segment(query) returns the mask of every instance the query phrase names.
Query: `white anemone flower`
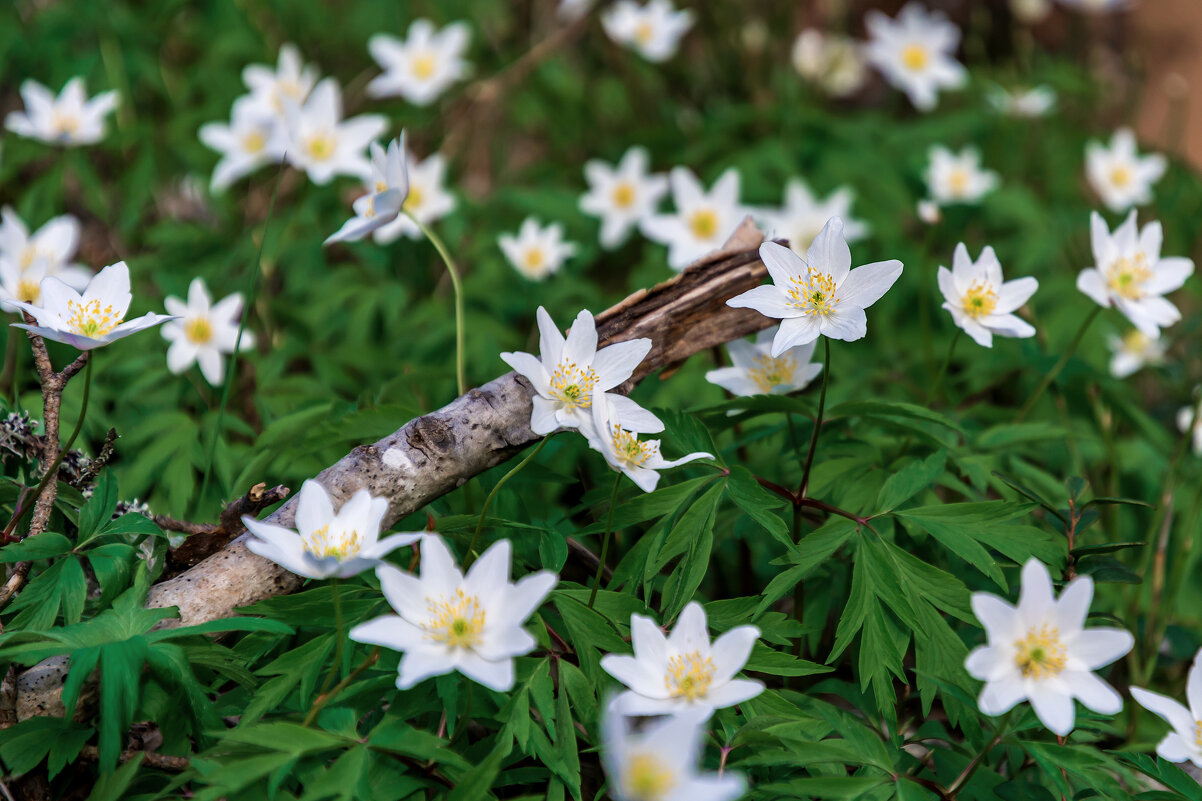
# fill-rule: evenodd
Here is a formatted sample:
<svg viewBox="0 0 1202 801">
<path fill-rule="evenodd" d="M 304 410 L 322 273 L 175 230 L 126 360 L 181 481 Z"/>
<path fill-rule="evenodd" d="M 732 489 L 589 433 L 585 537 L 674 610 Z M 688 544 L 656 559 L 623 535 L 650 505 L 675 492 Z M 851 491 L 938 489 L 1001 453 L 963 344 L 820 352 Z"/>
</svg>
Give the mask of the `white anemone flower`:
<svg viewBox="0 0 1202 801">
<path fill-rule="evenodd" d="M 500 540 L 487 549 L 464 575 L 442 539 L 431 534 L 422 541 L 420 576 L 411 575 L 386 564 L 376 570 L 384 596 L 396 614 L 383 616 L 353 627 L 348 636 L 353 640 L 402 652 L 396 687 L 405 690 L 430 677 L 457 671 L 480 684 L 502 693 L 511 689 L 514 682 L 513 658 L 530 652 L 537 645 L 534 638 L 522 625 L 557 584 L 556 574 L 544 570 L 526 576 L 515 583 L 510 582 L 511 550 L 509 540 Z"/>
<path fill-rule="evenodd" d="M 233 293 L 214 304 L 203 279 L 196 277 L 189 285 L 187 303 L 174 296 L 165 297 L 164 304 L 168 313 L 178 318 L 165 324 L 161 330 L 163 338 L 171 343 L 167 353 L 168 370 L 174 374 L 181 374 L 194 363 L 198 364 L 205 379 L 214 387 L 224 382 L 224 354 L 233 353 L 237 344 L 242 308 L 242 297 L 240 293 Z M 250 331 L 243 331 L 238 349 L 245 350 L 253 347 L 254 337 Z"/>
<path fill-rule="evenodd" d="M 1167 160 L 1160 154 L 1139 155 L 1135 135 L 1129 128 L 1121 128 L 1113 134 L 1109 146 L 1095 141 L 1088 142 L 1086 150 L 1086 176 L 1092 188 L 1109 210 L 1119 212 L 1150 203 L 1153 198 L 1152 186 L 1164 175 L 1167 168 Z"/>
<path fill-rule="evenodd" d="M 498 244 L 506 258 L 521 275 L 533 281 L 540 281 L 559 271 L 565 261 L 576 252 L 576 244 L 563 240 L 564 228 L 559 222 L 543 227 L 536 218 L 528 217 L 523 221 L 516 236 L 509 234 L 500 234 Z"/>
<path fill-rule="evenodd" d="M 1181 257 L 1161 258 L 1163 235 L 1161 224 L 1156 221 L 1147 224 L 1141 229 L 1137 228 L 1137 213 L 1133 209 L 1126 220 L 1111 233 L 1102 217 L 1095 211 L 1091 216 L 1091 243 L 1096 266 L 1082 270 L 1077 279 L 1077 288 L 1103 307 L 1114 306 L 1125 315 L 1134 326 L 1149 337 L 1159 337 L 1161 327 L 1170 326 L 1181 319 L 1179 309 L 1162 296 L 1181 287 L 1194 270 L 1193 260 Z"/>
<path fill-rule="evenodd" d="M 244 68 L 242 76 L 253 103 L 266 113 L 282 120 L 288 104 L 303 105 L 319 78 L 319 71 L 312 65 L 305 65 L 298 49 L 295 45 L 289 43 L 281 46 L 276 68 L 261 64 L 252 64 Z"/>
<path fill-rule="evenodd" d="M 670 0 L 649 0 L 643 6 L 633 0 L 618 0 L 601 14 L 601 22 L 607 34 L 615 43 L 634 50 L 642 57 L 654 63 L 664 62 L 676 54 L 681 39 L 695 21 L 690 10 L 677 10 Z"/>
<path fill-rule="evenodd" d="M 392 140 L 385 149 L 375 142 L 370 145 L 372 175 L 368 183 L 368 193 L 355 200 L 353 204 L 354 215 L 340 229 L 325 240 L 326 245 L 342 241 L 356 241 L 394 221 L 400 215 L 410 190 L 405 143 L 405 131 L 399 138 Z"/>
<path fill-rule="evenodd" d="M 987 100 L 995 111 L 1006 116 L 1031 119 L 1045 116 L 1055 109 L 1058 96 L 1050 86 L 1039 86 L 1028 88 L 1017 88 L 1010 90 L 996 84 L 988 91 Z"/>
<path fill-rule="evenodd" d="M 778 211 L 767 213 L 765 223 L 774 233 L 787 239 L 790 248 L 800 256 L 804 256 L 816 237 L 831 218 L 837 217 L 844 220 L 844 237 L 849 244 L 863 239 L 868 234 L 868 225 L 850 217 L 854 194 L 850 187 L 839 187 L 824 199 L 818 199 L 801 179 L 794 178 L 787 182 L 784 199 L 784 206 Z"/>
<path fill-rule="evenodd" d="M 897 260 L 878 262 L 851 269 L 851 254 L 843 235 L 843 221 L 837 217 L 829 220 L 810 247 L 804 259 L 781 245 L 771 242 L 762 244 L 759 252 L 773 283 L 757 287 L 728 300 L 727 306 L 755 309 L 765 316 L 783 320 L 772 344 L 771 356 L 779 356 L 790 348 L 812 342 L 821 336 L 848 341 L 858 340 L 867 334 L 866 309 L 882 297 L 902 274 L 903 264 Z"/>
<path fill-rule="evenodd" d="M 55 276 L 77 291 L 86 287 L 94 274 L 87 267 L 72 261 L 77 251 L 80 235 L 80 223 L 73 215 L 61 215 L 48 221 L 32 235 L 24 222 L 10 206 L 4 206 L 0 213 L 0 266 L 3 288 L 0 299 L 14 299 L 41 306 L 40 281 L 47 276 Z M 8 305 L 0 304 L 7 312 L 14 309 Z"/>
<path fill-rule="evenodd" d="M 253 537 L 246 541 L 247 550 L 275 562 L 290 572 L 312 579 L 346 578 L 381 565 L 383 557 L 394 550 L 422 540 L 425 532 L 398 533 L 379 539 L 381 524 L 388 507 L 387 499 L 374 497 L 365 489 L 358 490 L 335 512 L 331 498 L 323 485 L 314 480 L 305 480 L 299 493 L 295 516 L 296 531 L 245 516 L 241 519 Z"/>
<path fill-rule="evenodd" d="M 455 22 L 439 30 L 428 19 L 417 19 L 411 23 L 405 41 L 387 34 L 376 34 L 368 42 L 369 51 L 384 72 L 367 85 L 367 94 L 373 97 L 386 97 L 399 96 L 416 105 L 424 106 L 433 102 L 453 84 L 468 74 L 470 66 L 463 58 L 470 40 L 470 30 L 465 22 Z"/>
<path fill-rule="evenodd" d="M 362 115 L 343 121 L 341 92 L 336 79 L 328 78 L 318 83 L 302 105 L 285 100 L 288 136 L 287 155 L 290 162 L 307 173 L 310 179 L 318 184 L 325 184 L 337 175 L 349 175 L 365 180 L 372 176 L 372 164 L 363 154 L 368 145 L 385 131 L 388 123 L 385 117 L 377 115 Z"/>
<path fill-rule="evenodd" d="M 173 319 L 169 316 L 153 313 L 128 321 L 124 319 L 132 299 L 128 269 L 124 261 L 106 267 L 94 276 L 81 294 L 58 278 L 51 276 L 41 282 L 42 307 L 23 302 L 11 300 L 10 304 L 35 317 L 36 325 L 17 323 L 12 325 L 28 330 L 45 338 L 67 344 L 84 351 L 104 346 L 118 339 Z"/>
<path fill-rule="evenodd" d="M 1175 700 L 1164 695 L 1134 686 L 1130 688 L 1132 696 L 1139 704 L 1168 722 L 1172 729 L 1158 744 L 1156 751 L 1159 756 L 1168 761 L 1178 763 L 1188 760 L 1202 769 L 1202 650 L 1198 651 L 1188 674 L 1186 692 L 1188 707 Z"/>
<path fill-rule="evenodd" d="M 958 88 L 967 82 L 967 70 L 953 57 L 961 37 L 960 29 L 941 12 L 932 12 L 916 2 L 909 2 L 893 20 L 878 11 L 869 11 L 864 20 L 871 40 L 864 46 L 867 59 L 876 66 L 890 83 L 905 93 L 915 107 L 922 111 L 935 109 L 939 90 Z"/>
<path fill-rule="evenodd" d="M 862 88 L 867 78 L 867 66 L 860 44 L 849 37 L 827 33 L 814 29 L 806 29 L 796 38 L 791 54 L 793 66 L 802 78 L 817 85 L 825 92 L 834 97 L 844 97 L 854 94 Z"/>
<path fill-rule="evenodd" d="M 758 333 L 754 343 L 740 338 L 725 345 L 734 365 L 709 371 L 704 375 L 707 381 L 722 387 L 737 396 L 750 396 L 764 394 L 787 394 L 804 389 L 822 372 L 822 364 L 811 362 L 816 345 L 816 340 L 786 350 L 778 356 L 771 356 L 772 344 L 779 326 L 773 326 Z"/>
<path fill-rule="evenodd" d="M 758 627 L 747 625 L 731 629 L 711 643 L 705 613 L 700 604 L 691 601 L 681 613 L 671 634 L 667 638 L 651 618 L 635 614 L 630 617 L 633 656 L 608 654 L 601 659 L 600 667 L 628 688 L 614 700 L 617 710 L 626 715 L 643 716 L 670 714 L 690 709 L 712 710 L 736 705 L 760 694 L 765 688 L 761 681 L 734 678 L 743 669 L 760 634 Z"/>
<path fill-rule="evenodd" d="M 1161 337 L 1149 337 L 1138 329 L 1132 328 L 1124 336 L 1109 335 L 1106 342 L 1113 355 L 1108 366 L 1113 377 L 1125 378 L 1137 372 L 1145 366 L 1156 366 L 1164 363 L 1167 349 Z"/>
<path fill-rule="evenodd" d="M 996 187 L 999 180 L 997 173 L 982 169 L 980 165 L 980 153 L 974 147 L 966 147 L 957 154 L 942 146 L 932 146 L 929 152 L 929 163 L 925 176 L 926 182 L 931 199 L 941 205 L 961 203 L 966 204 L 975 204 Z"/>
<path fill-rule="evenodd" d="M 104 138 L 106 131 L 106 118 L 116 107 L 119 95 L 114 91 L 103 92 L 90 99 L 87 97 L 84 78 L 77 76 L 67 82 L 57 97 L 46 87 L 31 79 L 25 80 L 19 89 L 25 105 L 24 111 L 13 111 L 7 115 L 5 123 L 7 129 L 21 136 L 64 146 L 95 144 Z"/>
<path fill-rule="evenodd" d="M 579 205 L 583 212 L 601 219 L 600 241 L 603 247 L 612 250 L 625 242 L 630 232 L 642 220 L 652 215 L 668 190 L 668 179 L 663 174 L 649 174 L 649 157 L 645 148 L 635 146 L 628 149 L 615 168 L 599 160 L 590 160 L 585 164 L 584 172 L 589 185 L 589 191 L 580 198 Z"/>
<path fill-rule="evenodd" d="M 612 344 L 598 350 L 594 316 L 587 310 L 580 311 L 565 338 L 545 309 L 540 306 L 536 314 L 540 336 L 540 358 L 526 352 L 506 352 L 499 354 L 502 360 L 530 381 L 536 392 L 530 425 L 533 432 L 541 436 L 560 428 L 582 428 L 591 424 L 591 408 L 596 398 L 625 382 L 651 349 L 652 341 L 646 337 Z M 627 413 L 628 422 L 645 434 L 663 430 L 663 422 L 624 396 L 612 395 L 613 402 Z"/>
<path fill-rule="evenodd" d="M 435 153 L 418 162 L 411 153 L 406 152 L 406 168 L 409 184 L 408 194 L 403 203 L 402 214 L 373 232 L 373 240 L 379 244 L 391 243 L 403 235 L 410 239 L 421 239 L 423 234 L 414 219 L 426 227 L 455 210 L 456 199 L 445 187 L 446 164 L 441 154 Z"/>
<path fill-rule="evenodd" d="M 616 801 L 733 801 L 745 793 L 746 784 L 742 776 L 732 773 L 716 774 L 699 772 L 698 768 L 705 737 L 708 714 L 703 710 L 691 710 L 657 719 L 636 732 L 625 715 L 611 703 L 606 705 L 602 718 L 602 763 L 608 778 L 609 792 Z"/>
<path fill-rule="evenodd" d="M 990 593 L 975 592 L 971 597 L 973 611 L 984 627 L 988 642 L 969 653 L 965 665 L 969 675 L 986 682 L 979 699 L 980 710 L 988 716 L 1002 715 L 1021 701 L 1029 700 L 1039 720 L 1054 734 L 1064 737 L 1073 729 L 1075 720 L 1074 697 L 1099 714 L 1115 715 L 1122 709 L 1122 698 L 1112 687 L 1092 672 L 1117 660 L 1131 649 L 1135 640 L 1129 632 L 1114 627 L 1084 628 L 1093 594 L 1093 582 L 1087 575 L 1072 580 L 1056 600 L 1049 572 L 1039 560 L 1032 558 L 1023 566 L 1020 599 L 1016 607 Z"/>
<path fill-rule="evenodd" d="M 1177 417 L 1177 427 L 1183 433 L 1192 437 L 1192 450 L 1197 455 L 1202 456 L 1202 413 L 1197 405 L 1182 407 L 1179 411 Z"/>
<path fill-rule="evenodd" d="M 223 190 L 239 179 L 270 163 L 277 163 L 283 158 L 287 142 L 278 120 L 253 97 L 244 96 L 234 102 L 229 123 L 212 122 L 202 125 L 199 131 L 199 138 L 207 147 L 220 153 L 221 157 L 214 169 L 210 187 L 215 191 Z"/>
<path fill-rule="evenodd" d="M 683 167 L 675 167 L 669 177 L 675 208 L 674 213 L 653 215 L 642 220 L 641 227 L 645 236 L 669 248 L 668 263 L 673 270 L 680 271 L 694 261 L 721 247 L 737 228 L 745 211 L 739 204 L 740 180 L 738 172 L 732 168 L 725 170 L 707 193 L 693 172 Z"/>
<path fill-rule="evenodd" d="M 651 433 L 646 425 L 648 417 L 655 419 L 661 431 L 663 426 L 653 415 L 627 399 L 625 403 L 616 403 L 613 399 L 623 397 L 604 392 L 593 399 L 591 424 L 581 428 L 591 448 L 602 454 L 611 468 L 625 474 L 645 492 L 653 492 L 660 478 L 658 471 L 678 466 L 699 459 L 714 459 L 713 455 L 707 452 L 694 452 L 675 460 L 665 460 L 661 453 L 659 440 L 639 440 L 638 433 Z"/>
<path fill-rule="evenodd" d="M 993 335 L 1017 338 L 1026 338 L 1035 335 L 1035 329 L 1013 313 L 1027 302 L 1038 288 L 1038 280 L 1032 277 L 1004 281 L 1000 263 L 992 247 L 986 245 L 975 263 L 964 244 L 960 243 L 955 247 L 952 270 L 939 266 L 937 275 L 938 285 L 945 299 L 943 306 L 951 315 L 956 325 L 982 346 L 991 348 Z"/>
</svg>

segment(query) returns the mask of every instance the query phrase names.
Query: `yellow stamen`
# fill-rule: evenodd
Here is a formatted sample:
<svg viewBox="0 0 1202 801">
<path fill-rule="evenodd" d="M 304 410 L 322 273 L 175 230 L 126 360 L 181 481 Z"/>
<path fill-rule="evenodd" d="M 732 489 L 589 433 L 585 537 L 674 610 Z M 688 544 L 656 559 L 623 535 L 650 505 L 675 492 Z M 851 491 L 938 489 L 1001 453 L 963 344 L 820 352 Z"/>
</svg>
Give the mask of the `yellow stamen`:
<svg viewBox="0 0 1202 801">
<path fill-rule="evenodd" d="M 412 71 L 415 77 L 421 80 L 427 80 L 431 78 L 435 72 L 437 67 L 437 59 L 435 55 L 427 51 L 419 54 L 415 56 L 412 62 Z"/>
<path fill-rule="evenodd" d="M 40 287 L 40 283 L 29 279 L 21 279 L 18 283 L 16 294 L 16 299 L 27 303 L 36 304 L 39 300 L 41 296 Z"/>
<path fill-rule="evenodd" d="M 668 670 L 665 676 L 665 686 L 673 697 L 683 697 L 690 701 L 705 697 L 712 683 L 715 670 L 711 657 L 703 657 L 697 650 L 681 656 L 674 656 L 669 659 Z"/>
<path fill-rule="evenodd" d="M 619 459 L 630 466 L 641 467 L 658 451 L 658 446 L 651 442 L 640 441 L 636 435 L 621 428 L 620 424 L 614 424 L 611 439 L 613 445 Z"/>
<path fill-rule="evenodd" d="M 356 530 L 347 531 L 343 530 L 330 534 L 328 523 L 302 539 L 304 550 L 319 558 L 334 557 L 341 561 L 358 553 L 362 543 L 360 534 Z"/>
<path fill-rule="evenodd" d="M 54 129 L 61 135 L 67 135 L 72 134 L 79 128 L 79 119 L 74 115 L 55 111 L 53 119 Z"/>
<path fill-rule="evenodd" d="M 1137 353 L 1142 353 L 1149 348 L 1153 340 L 1149 337 L 1137 329 L 1133 329 L 1123 336 L 1123 349 Z"/>
<path fill-rule="evenodd" d="M 636 27 L 634 34 L 634 38 L 636 42 L 642 45 L 647 45 L 654 37 L 655 31 L 653 25 L 645 21 L 641 21 Z"/>
<path fill-rule="evenodd" d="M 634 186 L 630 182 L 624 181 L 617 184 L 614 188 L 612 194 L 612 200 L 615 206 L 620 209 L 625 209 L 630 207 L 634 202 L 636 198 L 636 194 Z"/>
<path fill-rule="evenodd" d="M 116 311 L 111 305 L 106 305 L 102 310 L 99 299 L 86 302 L 80 302 L 73 300 L 68 301 L 68 315 L 66 323 L 70 331 L 76 334 L 92 338 L 100 337 L 112 332 L 122 321 L 125 314 Z"/>
<path fill-rule="evenodd" d="M 1014 642 L 1016 650 L 1015 662 L 1024 677 L 1040 680 L 1058 675 L 1066 666 L 1066 650 L 1059 637 L 1058 629 L 1045 625 L 1040 628 L 1032 627 L 1025 638 Z"/>
<path fill-rule="evenodd" d="M 975 281 L 962 298 L 962 309 L 969 316 L 976 319 L 992 314 L 997 305 L 998 297 L 997 293 L 993 290 L 992 285 L 984 281 Z"/>
<path fill-rule="evenodd" d="M 527 249 L 523 255 L 523 265 L 528 273 L 536 273 L 544 267 L 546 259 L 544 254 L 541 248 L 535 246 Z"/>
<path fill-rule="evenodd" d="M 1202 749 L 1202 720 L 1195 721 L 1195 736 L 1194 741 L 1197 748 Z"/>
<path fill-rule="evenodd" d="M 422 625 L 428 638 L 446 645 L 451 648 L 471 648 L 481 643 L 486 616 L 484 610 L 475 596 L 466 595 L 461 589 L 457 589 L 450 599 L 443 598 L 437 599 L 427 598 L 427 607 L 430 618 L 428 623 Z"/>
<path fill-rule="evenodd" d="M 409 193 L 403 205 L 404 210 L 411 214 L 415 213 L 422 206 L 424 198 L 423 194 L 420 188 L 410 184 Z"/>
<path fill-rule="evenodd" d="M 573 362 L 568 361 L 559 363 L 550 380 L 551 392 L 565 409 L 591 408 L 592 392 L 598 378 L 593 368 L 582 369 Z"/>
<path fill-rule="evenodd" d="M 969 188 L 970 181 L 968 172 L 962 168 L 955 168 L 948 177 L 948 184 L 952 194 L 956 196 L 962 196 L 966 194 Z"/>
<path fill-rule="evenodd" d="M 648 753 L 644 753 L 631 756 L 621 777 L 621 783 L 624 794 L 631 801 L 660 801 L 665 798 L 677 784 L 677 780 L 672 771 L 657 757 Z"/>
<path fill-rule="evenodd" d="M 198 317 L 187 320 L 184 325 L 184 332 L 188 341 L 194 344 L 204 344 L 212 340 L 213 333 L 211 325 L 208 319 L 204 317 Z"/>
<path fill-rule="evenodd" d="M 336 151 L 337 141 L 333 136 L 327 133 L 312 135 L 303 141 L 303 149 L 308 153 L 309 157 L 316 161 L 324 161 L 330 159 Z"/>
<path fill-rule="evenodd" d="M 1152 277 L 1153 273 L 1147 263 L 1146 255 L 1142 252 L 1137 252 L 1133 258 L 1121 258 L 1115 261 L 1106 271 L 1107 284 L 1111 291 L 1123 298 L 1132 300 L 1142 298 L 1144 294 L 1144 284 Z"/>
<path fill-rule="evenodd" d="M 260 152 L 264 149 L 266 142 L 264 135 L 258 131 L 254 131 L 245 135 L 242 139 L 242 145 L 245 152 L 252 155 Z"/>
<path fill-rule="evenodd" d="M 692 213 L 689 218 L 689 227 L 695 237 L 702 240 L 709 240 L 718 233 L 718 216 L 712 209 L 701 209 Z"/>
<path fill-rule="evenodd" d="M 1134 177 L 1131 169 L 1124 165 L 1120 165 L 1113 168 L 1110 175 L 1111 181 L 1114 186 L 1121 189 L 1130 185 Z"/>
<path fill-rule="evenodd" d="M 832 275 L 828 273 L 815 273 L 811 272 L 806 277 L 794 276 L 790 278 L 790 287 L 787 291 L 788 303 L 808 315 L 831 316 L 840 300 L 834 297 L 837 288 Z"/>
<path fill-rule="evenodd" d="M 901 61 L 904 67 L 912 71 L 920 71 L 927 67 L 930 61 L 930 56 L 929 52 L 925 46 L 918 44 L 909 44 L 901 51 Z"/>
<path fill-rule="evenodd" d="M 762 393 L 770 393 L 775 387 L 783 385 L 792 385 L 796 368 L 796 363 L 792 357 L 785 355 L 775 358 L 767 354 L 762 354 L 755 359 L 755 366 L 748 370 L 748 376 L 756 385 Z"/>
</svg>

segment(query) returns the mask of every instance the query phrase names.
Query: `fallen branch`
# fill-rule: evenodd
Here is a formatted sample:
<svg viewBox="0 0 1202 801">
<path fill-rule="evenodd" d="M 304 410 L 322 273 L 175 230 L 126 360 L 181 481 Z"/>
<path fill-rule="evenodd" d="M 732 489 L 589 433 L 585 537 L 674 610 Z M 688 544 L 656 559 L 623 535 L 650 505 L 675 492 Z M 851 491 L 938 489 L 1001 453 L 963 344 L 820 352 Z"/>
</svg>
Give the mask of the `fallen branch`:
<svg viewBox="0 0 1202 801">
<path fill-rule="evenodd" d="M 257 483 L 244 496 L 232 502 L 222 511 L 217 524 L 200 524 L 178 520 L 162 515 L 153 515 L 152 519 L 159 528 L 188 535 L 180 545 L 169 552 L 165 577 L 170 578 L 195 565 L 222 548 L 246 530 L 242 522 L 243 515 L 256 516 L 263 509 L 287 498 L 291 490 L 281 485 L 268 489 L 265 483 Z"/>
<path fill-rule="evenodd" d="M 483 472 L 507 460 L 538 439 L 529 427 L 532 391 L 525 379 L 511 372 L 470 391 L 439 410 L 413 420 L 375 444 L 359 446 L 316 477 L 338 503 L 363 488 L 390 502 L 385 525 L 407 516 Z M 638 291 L 595 318 L 601 344 L 643 337 L 651 338 L 654 346 L 623 391 L 657 369 L 674 369 L 691 355 L 767 327 L 771 321 L 753 310 L 726 307 L 726 300 L 762 283 L 767 271 L 757 255 L 762 236 L 748 218 L 723 248 L 656 287 Z M 233 615 L 238 607 L 297 590 L 304 579 L 246 550 L 245 535 L 180 575 L 151 587 L 148 607 L 178 607 L 180 619 L 167 625 L 192 625 Z M 25 671 L 18 681 L 17 716 L 21 720 L 37 714 L 63 716 L 61 693 L 68 660 L 57 656 Z M 291 500 L 266 519 L 285 528 L 293 525 L 295 500 Z"/>
</svg>

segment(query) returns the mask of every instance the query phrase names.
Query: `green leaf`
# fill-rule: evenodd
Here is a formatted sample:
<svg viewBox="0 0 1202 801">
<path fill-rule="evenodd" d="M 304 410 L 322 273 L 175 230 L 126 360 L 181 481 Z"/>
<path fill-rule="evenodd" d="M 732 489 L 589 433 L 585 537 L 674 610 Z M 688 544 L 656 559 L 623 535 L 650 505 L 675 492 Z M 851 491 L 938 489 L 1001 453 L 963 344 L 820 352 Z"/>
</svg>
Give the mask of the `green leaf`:
<svg viewBox="0 0 1202 801">
<path fill-rule="evenodd" d="M 888 478 L 878 494 L 876 506 L 878 515 L 891 511 L 914 496 L 923 489 L 933 484 L 946 470 L 947 451 L 939 450 L 925 459 L 912 462 L 901 470 L 893 474 Z"/>
<path fill-rule="evenodd" d="M 1141 576 L 1113 557 L 1101 555 L 1090 555 L 1078 561 L 1076 567 L 1078 573 L 1091 576 L 1094 581 L 1098 583 L 1142 584 L 1144 580 Z"/>
<path fill-rule="evenodd" d="M 0 548 L 0 563 L 9 563 L 23 561 L 31 561 L 59 556 L 71 552 L 75 545 L 67 537 L 61 534 L 53 532 L 44 532 L 35 536 L 26 538 Z"/>
<path fill-rule="evenodd" d="M 110 520 L 115 510 L 118 498 L 118 491 L 117 482 L 111 471 L 106 470 L 101 473 L 92 495 L 80 510 L 79 523 L 79 542 L 85 542 L 98 532 L 102 525 Z"/>
<path fill-rule="evenodd" d="M 53 717 L 32 717 L 0 731 L 0 758 L 9 773 L 16 776 L 22 775 L 33 769 L 55 749 L 72 759 L 77 752 L 92 734 L 93 729 L 68 719 Z"/>
<path fill-rule="evenodd" d="M 960 426 L 945 416 L 918 405 L 908 403 L 870 400 L 844 402 L 828 409 L 825 416 L 828 421 L 848 417 L 862 417 L 884 419 L 899 417 L 910 418 L 936 424 L 954 431 L 960 431 Z"/>
<path fill-rule="evenodd" d="M 474 767 L 458 779 L 454 788 L 447 797 L 447 801 L 480 801 L 487 796 L 499 772 L 503 761 L 512 750 L 513 740 L 507 736 L 500 736 L 490 753 Z"/>
<path fill-rule="evenodd" d="M 767 531 L 775 539 L 788 547 L 792 546 L 788 523 L 772 511 L 786 506 L 786 501 L 759 485 L 750 471 L 740 466 L 733 466 L 726 482 L 727 495 L 746 514 Z"/>
<path fill-rule="evenodd" d="M 802 580 L 824 563 L 855 533 L 855 522 L 842 518 L 834 518 L 822 526 L 804 537 L 786 556 L 794 565 L 775 576 L 763 591 L 763 597 L 753 616 L 758 618 L 765 610 L 790 591 Z"/>
<path fill-rule="evenodd" d="M 1121 497 L 1095 497 L 1082 506 L 1083 509 L 1096 505 L 1129 505 L 1142 507 L 1150 509 L 1157 509 L 1155 505 L 1137 499 Z"/>
<path fill-rule="evenodd" d="M 109 775 L 103 775 L 98 779 L 86 801 L 119 801 L 127 797 L 126 793 L 133 781 L 145 755 L 139 752 L 136 756 Z"/>
</svg>

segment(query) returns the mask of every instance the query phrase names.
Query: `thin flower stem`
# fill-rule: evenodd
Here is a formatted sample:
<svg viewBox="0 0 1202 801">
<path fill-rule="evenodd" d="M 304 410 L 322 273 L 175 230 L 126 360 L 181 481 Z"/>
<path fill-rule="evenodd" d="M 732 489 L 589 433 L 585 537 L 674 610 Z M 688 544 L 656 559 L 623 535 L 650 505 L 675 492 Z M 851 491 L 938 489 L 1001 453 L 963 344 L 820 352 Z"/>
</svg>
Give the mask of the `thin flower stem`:
<svg viewBox="0 0 1202 801">
<path fill-rule="evenodd" d="M 341 603 L 341 579 L 335 578 L 331 581 L 336 627 L 335 635 L 336 639 L 334 659 L 331 669 L 324 682 L 318 698 L 325 696 L 340 671 L 345 637 L 344 632 L 344 624 Z M 306 726 L 310 720 L 306 718 Z"/>
<path fill-rule="evenodd" d="M 615 474 L 615 479 L 610 499 L 606 525 L 599 557 L 599 561 L 588 603 L 588 608 L 593 608 L 599 587 L 602 579 L 613 530 L 613 518 L 622 474 L 619 472 Z"/>
<path fill-rule="evenodd" d="M 322 708 L 340 693 L 364 672 L 379 660 L 380 649 L 377 645 L 369 654 L 349 675 L 327 693 L 323 693 L 317 698 L 304 719 L 302 725 L 309 726 L 316 718 Z"/>
<path fill-rule="evenodd" d="M 432 244 L 445 264 L 452 283 L 454 298 L 456 326 L 456 367 L 457 383 L 459 395 L 465 395 L 467 388 L 464 347 L 464 304 L 461 280 L 458 270 L 443 240 L 428 227 L 406 211 L 406 216 L 415 223 L 423 234 Z"/>
<path fill-rule="evenodd" d="M 823 377 L 817 414 L 803 469 L 802 477 L 797 495 L 799 499 L 804 498 L 807 490 L 816 447 L 823 421 L 830 371 L 830 353 L 829 338 L 824 337 L 824 365 L 822 375 Z"/>
<path fill-rule="evenodd" d="M 0 392 L 5 396 L 11 396 L 10 405 L 15 411 L 19 394 L 19 381 L 16 380 L 19 358 L 21 350 L 19 346 L 20 342 L 19 329 L 8 328 L 6 332 L 6 345 L 4 363 L 0 377 Z"/>
<path fill-rule="evenodd" d="M 963 330 L 958 328 L 950 343 L 947 354 L 940 370 L 928 394 L 926 404 L 928 407 L 935 401 L 939 399 L 942 385 L 947 374 L 954 354 L 955 349 L 963 334 Z"/>
<path fill-rule="evenodd" d="M 1023 422 L 1042 395 L 1053 382 L 1076 351 L 1092 323 L 1102 310 L 1102 306 L 1095 306 L 1086 318 L 1067 348 L 1053 367 L 1046 375 L 1022 408 L 1017 417 L 1015 422 Z"/>
<path fill-rule="evenodd" d="M 994 735 L 986 744 L 973 758 L 947 789 L 948 798 L 954 798 L 956 793 L 963 787 L 975 772 L 989 752 L 1001 742 L 1005 735 L 1009 725 L 1013 711 L 1010 711 L 1002 718 Z"/>
<path fill-rule="evenodd" d="M 480 515 L 464 560 L 464 571 L 468 568 L 476 557 L 476 549 L 481 531 L 484 525 L 487 513 L 494 498 L 498 492 L 510 479 L 527 465 L 542 449 L 551 437 L 547 436 L 543 438 L 533 450 L 502 477 L 492 489 L 485 499 Z"/>
</svg>

